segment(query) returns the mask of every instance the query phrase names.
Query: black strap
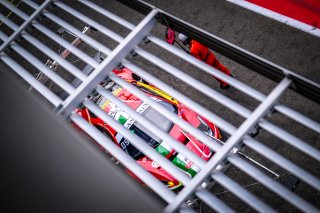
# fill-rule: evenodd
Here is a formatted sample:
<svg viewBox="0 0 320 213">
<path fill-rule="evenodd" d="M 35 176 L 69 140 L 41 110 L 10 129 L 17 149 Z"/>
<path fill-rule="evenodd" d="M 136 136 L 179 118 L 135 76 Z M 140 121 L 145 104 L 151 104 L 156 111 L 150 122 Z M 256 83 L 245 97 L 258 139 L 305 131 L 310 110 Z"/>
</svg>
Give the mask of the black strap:
<svg viewBox="0 0 320 213">
<path fill-rule="evenodd" d="M 204 59 L 204 61 L 206 61 L 210 53 L 210 52 L 209 48 L 208 51 Z"/>
</svg>

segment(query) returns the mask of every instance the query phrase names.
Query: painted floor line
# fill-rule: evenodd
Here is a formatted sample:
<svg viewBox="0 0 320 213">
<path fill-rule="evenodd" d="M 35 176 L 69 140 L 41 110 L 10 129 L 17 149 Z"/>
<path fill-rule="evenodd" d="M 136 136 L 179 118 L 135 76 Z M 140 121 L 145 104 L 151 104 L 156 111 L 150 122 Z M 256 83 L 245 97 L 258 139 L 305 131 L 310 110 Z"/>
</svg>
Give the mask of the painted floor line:
<svg viewBox="0 0 320 213">
<path fill-rule="evenodd" d="M 296 20 L 278 13 L 246 1 L 244 0 L 226 0 L 229 2 L 233 3 L 242 7 L 250 10 L 270 18 L 275 20 L 293 27 L 303 31 L 311 34 L 315 36 L 320 37 L 320 29 L 315 27 Z"/>
</svg>

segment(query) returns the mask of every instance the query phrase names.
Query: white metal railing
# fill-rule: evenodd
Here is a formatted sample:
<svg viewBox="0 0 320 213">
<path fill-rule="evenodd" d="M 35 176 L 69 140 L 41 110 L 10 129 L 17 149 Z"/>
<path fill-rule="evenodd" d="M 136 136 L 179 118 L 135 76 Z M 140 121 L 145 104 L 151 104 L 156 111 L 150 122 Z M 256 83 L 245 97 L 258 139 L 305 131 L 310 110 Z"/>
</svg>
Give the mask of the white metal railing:
<svg viewBox="0 0 320 213">
<path fill-rule="evenodd" d="M 168 204 L 164 211 L 169 212 L 179 211 L 183 212 L 192 211 L 184 202 L 194 195 L 217 212 L 233 212 L 232 207 L 214 195 L 211 191 L 200 186 L 204 182 L 219 183 L 249 206 L 260 212 L 272 212 L 276 210 L 243 187 L 230 177 L 224 174 L 231 165 L 243 171 L 280 197 L 302 211 L 315 212 L 320 211 L 314 205 L 286 188 L 242 158 L 237 152 L 243 147 L 248 147 L 299 178 L 314 189 L 317 194 L 320 190 L 320 179 L 257 140 L 250 137 L 248 133 L 258 127 L 265 130 L 319 162 L 320 158 L 319 150 L 266 119 L 267 114 L 278 112 L 300 123 L 320 135 L 320 123 L 278 102 L 278 101 L 289 88 L 308 97 L 314 95 L 315 100 L 319 100 L 320 85 L 317 84 L 294 73 L 233 45 L 139 0 L 118 0 L 123 4 L 136 9 L 146 15 L 137 26 L 105 9 L 92 1 L 80 0 L 76 3 L 88 8 L 125 27 L 131 31 L 126 37 L 122 36 L 80 12 L 71 5 L 57 0 L 45 0 L 40 6 L 29 0 L 22 1 L 34 10 L 30 17 L 21 9 L 5 1 L 0 1 L 0 5 L 11 11 L 23 20 L 23 24 L 19 26 L 0 13 L 0 21 L 15 32 L 10 35 L 0 30 L 0 60 L 21 77 L 53 105 L 56 114 L 62 115 L 75 123 L 145 183 Z M 201 41 L 206 39 L 209 44 L 219 44 L 222 51 L 230 50 L 230 58 L 237 60 L 244 59 L 242 63 L 256 71 L 259 66 L 263 69 L 271 68 L 265 75 L 279 82 L 270 94 L 266 95 L 243 82 L 225 75 L 214 68 L 200 61 L 153 35 L 149 34 L 150 30 L 156 27 L 157 22 L 166 23 L 178 30 L 185 31 Z M 231 135 L 225 144 L 216 143 L 216 139 L 209 137 L 151 99 L 137 88 L 111 73 L 111 70 L 120 64 L 128 68 L 147 81 L 169 94 Z M 87 98 L 93 91 L 110 100 L 129 114 L 151 132 L 198 165 L 202 169 L 192 180 L 169 161 L 116 121 Z M 141 115 L 133 110 L 98 84 L 108 76 L 113 81 L 129 91 L 171 121 L 200 140 L 216 153 L 210 160 L 206 162 Z M 170 191 L 159 181 L 145 170 L 98 130 L 73 111 L 81 104 L 131 141 L 133 145 L 147 156 L 155 161 L 175 178 L 183 183 L 184 187 L 177 195 Z M 183 71 L 142 48 L 137 45 L 145 40 L 149 42 L 208 73 L 228 83 L 238 90 L 261 102 L 255 110 L 251 111 L 240 104 L 188 75 Z M 238 128 L 168 85 L 127 59 L 128 55 L 133 52 L 204 94 L 246 119 Z M 59 36 L 40 20 L 45 18 L 67 30 L 74 37 L 107 56 L 103 61 L 98 61 L 79 48 Z M 54 11 L 64 11 L 87 26 L 91 26 L 100 33 L 120 44 L 114 49 L 107 48 L 100 40 L 83 33 L 76 24 L 55 15 Z M 54 42 L 64 47 L 88 66 L 93 71 L 85 72 L 54 51 L 32 32 L 37 30 Z M 77 85 L 70 83 L 46 65 L 41 60 L 23 47 L 22 42 L 27 42 L 60 65 L 67 72 L 77 79 Z M 13 58 L 12 52 L 19 55 L 63 90 L 66 97 L 62 98 L 36 79 L 30 71 Z M 293 83 L 299 84 L 301 90 L 291 87 Z M 251 63 L 245 64 L 248 59 Z"/>
</svg>

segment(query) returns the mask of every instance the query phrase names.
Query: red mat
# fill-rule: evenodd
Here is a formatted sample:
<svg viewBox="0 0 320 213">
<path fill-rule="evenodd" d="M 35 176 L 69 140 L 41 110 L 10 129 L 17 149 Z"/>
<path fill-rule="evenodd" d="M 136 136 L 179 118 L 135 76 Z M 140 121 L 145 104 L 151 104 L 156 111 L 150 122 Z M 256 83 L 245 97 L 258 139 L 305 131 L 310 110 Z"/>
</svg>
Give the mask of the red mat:
<svg viewBox="0 0 320 213">
<path fill-rule="evenodd" d="M 320 28 L 320 0 L 247 0 L 247 1 L 278 13 L 294 19 L 307 24 L 313 26 L 317 28 Z"/>
</svg>

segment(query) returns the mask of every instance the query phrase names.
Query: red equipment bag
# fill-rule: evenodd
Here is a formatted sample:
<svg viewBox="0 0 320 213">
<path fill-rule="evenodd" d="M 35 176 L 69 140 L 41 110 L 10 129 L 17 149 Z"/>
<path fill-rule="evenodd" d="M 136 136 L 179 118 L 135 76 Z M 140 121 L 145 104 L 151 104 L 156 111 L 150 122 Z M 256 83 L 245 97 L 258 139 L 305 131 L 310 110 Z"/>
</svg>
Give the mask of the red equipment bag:
<svg viewBox="0 0 320 213">
<path fill-rule="evenodd" d="M 175 36 L 175 31 L 172 29 L 168 27 L 167 27 L 165 35 L 166 39 L 166 40 L 169 44 L 173 45 L 176 39 Z"/>
</svg>

